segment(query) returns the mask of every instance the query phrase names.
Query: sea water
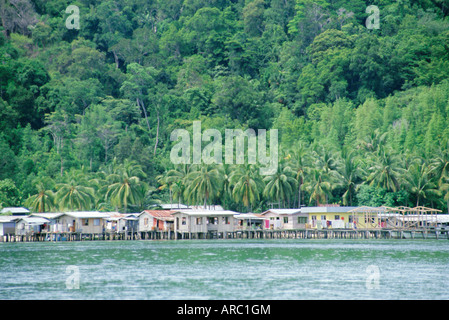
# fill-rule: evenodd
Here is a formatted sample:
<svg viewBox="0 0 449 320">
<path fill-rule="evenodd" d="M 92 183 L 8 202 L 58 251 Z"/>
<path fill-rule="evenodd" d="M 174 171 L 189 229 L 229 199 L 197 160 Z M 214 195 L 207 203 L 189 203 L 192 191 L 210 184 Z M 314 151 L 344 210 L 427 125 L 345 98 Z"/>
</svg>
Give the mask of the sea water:
<svg viewBox="0 0 449 320">
<path fill-rule="evenodd" d="M 195 299 L 258 299 L 263 300 L 338 299 L 449 299 L 449 240 L 410 240 L 296 239 L 274 240 L 236 239 L 232 240 L 174 240 L 51 242 L 13 243 L 0 243 L 0 299 L 156 299 L 160 300 Z"/>
</svg>

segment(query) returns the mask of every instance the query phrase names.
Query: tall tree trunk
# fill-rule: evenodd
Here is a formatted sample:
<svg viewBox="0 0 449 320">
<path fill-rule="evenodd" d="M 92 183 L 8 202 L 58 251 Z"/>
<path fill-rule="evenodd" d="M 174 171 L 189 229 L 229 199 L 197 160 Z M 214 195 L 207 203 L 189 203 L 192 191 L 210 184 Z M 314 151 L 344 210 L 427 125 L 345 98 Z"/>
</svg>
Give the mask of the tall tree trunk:
<svg viewBox="0 0 449 320">
<path fill-rule="evenodd" d="M 148 119 L 147 112 L 144 104 L 143 101 L 138 98 L 137 97 L 137 101 L 138 107 L 139 105 L 142 109 L 144 113 L 145 120 L 148 128 L 149 133 L 151 129 L 150 130 L 150 125 Z"/>
<path fill-rule="evenodd" d="M 119 60 L 117 55 L 114 49 L 112 52 L 113 53 L 116 66 L 116 69 L 119 69 Z"/>
<path fill-rule="evenodd" d="M 156 155 L 156 152 L 158 143 L 159 129 L 160 123 L 160 119 L 158 110 L 156 110 L 157 114 L 157 124 L 156 135 L 156 139 L 154 149 L 154 155 Z"/>
</svg>

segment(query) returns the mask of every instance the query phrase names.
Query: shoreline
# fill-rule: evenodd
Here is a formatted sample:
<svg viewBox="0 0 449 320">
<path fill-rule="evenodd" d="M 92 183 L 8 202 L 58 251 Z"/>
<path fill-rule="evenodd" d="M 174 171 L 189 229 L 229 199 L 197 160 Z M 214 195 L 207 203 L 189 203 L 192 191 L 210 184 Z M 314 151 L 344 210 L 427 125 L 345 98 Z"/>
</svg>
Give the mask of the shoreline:
<svg viewBox="0 0 449 320">
<path fill-rule="evenodd" d="M 449 230 L 443 229 L 417 229 L 413 230 L 395 229 L 291 229 L 287 230 L 244 230 L 224 232 L 211 231 L 207 232 L 189 232 L 155 231 L 111 233 L 80 233 L 72 232 L 50 233 L 41 233 L 25 235 L 21 235 L 9 234 L 0 236 L 0 242 L 40 242 L 105 241 L 165 240 L 233 239 L 434 239 L 449 240 Z"/>
</svg>

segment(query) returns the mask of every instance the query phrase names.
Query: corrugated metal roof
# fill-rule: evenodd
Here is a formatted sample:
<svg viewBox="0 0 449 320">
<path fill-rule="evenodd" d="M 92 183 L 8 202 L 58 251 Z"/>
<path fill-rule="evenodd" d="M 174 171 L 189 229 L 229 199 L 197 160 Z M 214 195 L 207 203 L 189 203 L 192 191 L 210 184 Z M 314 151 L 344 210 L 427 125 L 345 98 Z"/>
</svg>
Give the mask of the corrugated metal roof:
<svg viewBox="0 0 449 320">
<path fill-rule="evenodd" d="M 14 214 L 19 213 L 23 213 L 25 214 L 31 212 L 27 209 L 22 207 L 6 207 L 1 210 L 0 213 L 7 213 L 9 212 Z"/>
<path fill-rule="evenodd" d="M 197 216 L 232 216 L 238 214 L 238 213 L 234 211 L 224 210 L 175 210 L 172 214 L 180 213 L 188 215 Z"/>
<path fill-rule="evenodd" d="M 66 212 L 63 214 L 76 218 L 107 218 L 111 216 L 109 215 L 111 214 L 102 212 L 94 211 L 80 211 L 76 212 Z"/>
<path fill-rule="evenodd" d="M 0 223 L 6 223 L 14 221 L 27 216 L 0 216 Z"/>
<path fill-rule="evenodd" d="M 267 218 L 260 214 L 242 213 L 240 214 L 238 214 L 234 215 L 235 218 L 240 219 L 246 219 L 251 220 L 249 219 L 260 220 L 266 220 Z"/>
<path fill-rule="evenodd" d="M 356 207 L 343 207 L 331 206 L 327 207 L 323 206 L 321 207 L 303 207 L 301 208 L 301 212 L 306 213 L 339 213 L 348 212 L 352 210 L 358 208 Z"/>
<path fill-rule="evenodd" d="M 145 210 L 143 211 L 149 214 L 155 218 L 159 220 L 168 221 L 172 221 L 174 220 L 174 216 L 173 218 L 172 213 L 177 212 L 173 210 Z"/>
<path fill-rule="evenodd" d="M 65 213 L 33 213 L 29 216 L 36 217 L 40 217 L 48 219 L 55 219 L 63 215 Z"/>
<path fill-rule="evenodd" d="M 28 224 L 33 225 L 41 225 L 49 222 L 49 220 L 41 217 L 34 217 L 26 216 L 28 217 L 23 217 L 19 219 L 19 221 L 22 220 L 24 221 Z"/>
<path fill-rule="evenodd" d="M 265 214 L 270 212 L 276 214 L 278 214 L 283 215 L 281 214 L 287 215 L 301 213 L 301 209 L 270 209 L 266 211 L 261 214 Z"/>
</svg>

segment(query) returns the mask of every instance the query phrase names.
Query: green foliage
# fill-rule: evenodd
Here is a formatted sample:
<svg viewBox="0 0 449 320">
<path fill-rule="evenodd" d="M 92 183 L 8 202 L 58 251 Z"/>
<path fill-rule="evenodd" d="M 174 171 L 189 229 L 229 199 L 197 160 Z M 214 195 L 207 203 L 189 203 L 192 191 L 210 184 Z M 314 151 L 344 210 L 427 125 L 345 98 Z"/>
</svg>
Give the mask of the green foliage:
<svg viewBox="0 0 449 320">
<path fill-rule="evenodd" d="M 5 207 L 13 207 L 20 206 L 22 203 L 22 197 L 20 191 L 16 186 L 13 180 L 9 179 L 3 179 L 5 180 L 0 180 L 0 207 L 4 208 Z"/>
<path fill-rule="evenodd" d="M 260 211 L 272 206 L 289 206 L 337 203 L 344 205 L 424 205 L 448 210 L 449 150 L 449 26 L 447 1 L 431 0 L 427 1 L 265 0 L 232 1 L 228 0 L 107 0 L 103 1 L 21 0 L 21 6 L 14 6 L 11 1 L 0 0 L 0 180 L 4 188 L 0 196 L 4 204 L 19 205 L 24 200 L 33 211 L 68 209 L 140 210 L 157 201 L 174 201 L 200 205 L 218 203 L 235 210 Z M 266 177 L 258 176 L 258 165 L 220 165 L 176 167 L 170 162 L 171 132 L 182 127 L 191 130 L 193 120 L 201 120 L 203 129 L 217 129 L 223 134 L 225 129 L 278 129 L 281 155 L 277 174 Z M 80 31 L 65 28 L 65 9 L 70 3 L 80 7 Z M 380 30 L 368 30 L 365 26 L 366 6 L 377 4 L 381 13 Z"/>
</svg>

